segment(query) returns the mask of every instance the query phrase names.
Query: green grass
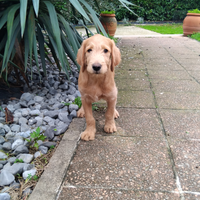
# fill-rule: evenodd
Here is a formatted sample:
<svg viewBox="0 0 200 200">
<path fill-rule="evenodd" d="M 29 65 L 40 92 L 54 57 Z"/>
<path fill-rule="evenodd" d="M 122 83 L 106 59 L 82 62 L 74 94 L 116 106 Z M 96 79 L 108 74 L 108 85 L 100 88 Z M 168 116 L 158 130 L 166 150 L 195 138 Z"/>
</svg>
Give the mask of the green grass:
<svg viewBox="0 0 200 200">
<path fill-rule="evenodd" d="M 196 40 L 199 41 L 200 41 L 200 33 L 195 33 L 190 36 L 191 38 Z"/>
<path fill-rule="evenodd" d="M 137 25 L 137 27 L 143 28 L 148 30 L 163 34 L 183 34 L 183 29 L 182 24 L 163 24 L 161 25 Z"/>
</svg>

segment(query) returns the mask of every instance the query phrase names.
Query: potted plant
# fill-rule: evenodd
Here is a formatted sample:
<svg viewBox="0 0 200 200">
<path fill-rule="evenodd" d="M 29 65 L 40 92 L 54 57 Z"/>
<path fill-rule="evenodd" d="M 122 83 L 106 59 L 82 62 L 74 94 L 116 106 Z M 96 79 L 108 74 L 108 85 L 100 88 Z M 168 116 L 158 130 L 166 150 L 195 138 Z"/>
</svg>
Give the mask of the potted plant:
<svg viewBox="0 0 200 200">
<path fill-rule="evenodd" d="M 102 11 L 100 15 L 100 18 L 99 19 L 103 26 L 105 30 L 110 36 L 114 36 L 115 33 L 117 28 L 117 21 L 115 17 L 115 11 Z"/>
<path fill-rule="evenodd" d="M 183 31 L 185 36 L 190 35 L 197 32 L 200 32 L 200 10 L 196 9 L 192 10 L 189 10 L 186 17 L 185 18 L 183 22 Z"/>
</svg>

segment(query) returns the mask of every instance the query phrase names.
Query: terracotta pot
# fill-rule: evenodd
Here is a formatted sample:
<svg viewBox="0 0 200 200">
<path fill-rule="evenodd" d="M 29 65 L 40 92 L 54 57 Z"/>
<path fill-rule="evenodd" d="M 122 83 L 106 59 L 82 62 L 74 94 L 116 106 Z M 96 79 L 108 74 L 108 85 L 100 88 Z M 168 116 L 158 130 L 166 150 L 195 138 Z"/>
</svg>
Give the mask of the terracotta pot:
<svg viewBox="0 0 200 200">
<path fill-rule="evenodd" d="M 115 17 L 115 14 L 100 14 L 100 18 L 99 19 L 103 26 L 105 30 L 110 36 L 114 36 L 115 33 L 117 28 L 117 21 Z"/>
<path fill-rule="evenodd" d="M 183 31 L 185 36 L 190 35 L 197 32 L 200 32 L 200 14 L 194 13 L 187 13 L 187 15 L 184 20 L 183 23 Z"/>
</svg>

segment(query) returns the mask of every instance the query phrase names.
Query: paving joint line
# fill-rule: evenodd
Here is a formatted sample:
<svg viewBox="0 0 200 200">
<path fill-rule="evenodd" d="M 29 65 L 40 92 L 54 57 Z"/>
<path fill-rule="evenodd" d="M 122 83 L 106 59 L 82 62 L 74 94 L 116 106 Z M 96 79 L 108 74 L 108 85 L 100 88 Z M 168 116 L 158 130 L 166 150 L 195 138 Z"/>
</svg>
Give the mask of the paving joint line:
<svg viewBox="0 0 200 200">
<path fill-rule="evenodd" d="M 177 173 L 175 167 L 175 163 L 172 151 L 170 147 L 166 132 L 162 118 L 159 111 L 159 107 L 157 102 L 155 92 L 154 92 L 152 84 L 150 79 L 149 76 L 147 65 L 145 62 L 146 72 L 147 76 L 149 80 L 150 88 L 152 92 L 154 99 L 154 103 L 156 108 L 156 112 L 162 128 L 162 130 L 165 140 L 168 151 L 169 158 L 172 166 L 172 169 L 176 183 L 177 188 L 179 192 L 181 200 L 185 200 L 181 185 L 178 174 Z M 143 60 L 144 61 L 145 57 L 144 59 L 144 55 L 142 52 Z"/>
</svg>

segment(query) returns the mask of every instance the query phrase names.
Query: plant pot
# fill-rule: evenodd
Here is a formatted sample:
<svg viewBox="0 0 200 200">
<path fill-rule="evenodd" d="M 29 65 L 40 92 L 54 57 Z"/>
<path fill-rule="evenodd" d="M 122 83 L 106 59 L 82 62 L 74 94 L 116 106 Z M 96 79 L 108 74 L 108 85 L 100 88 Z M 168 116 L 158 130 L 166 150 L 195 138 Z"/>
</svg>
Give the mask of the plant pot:
<svg viewBox="0 0 200 200">
<path fill-rule="evenodd" d="M 117 21 L 115 17 L 115 14 L 100 14 L 100 18 L 99 19 L 103 26 L 105 30 L 110 36 L 114 36 L 115 33 L 117 28 Z"/>
<path fill-rule="evenodd" d="M 183 31 L 185 36 L 190 35 L 197 32 L 200 32 L 200 14 L 194 13 L 187 13 L 187 15 L 184 20 L 183 23 Z"/>
</svg>

